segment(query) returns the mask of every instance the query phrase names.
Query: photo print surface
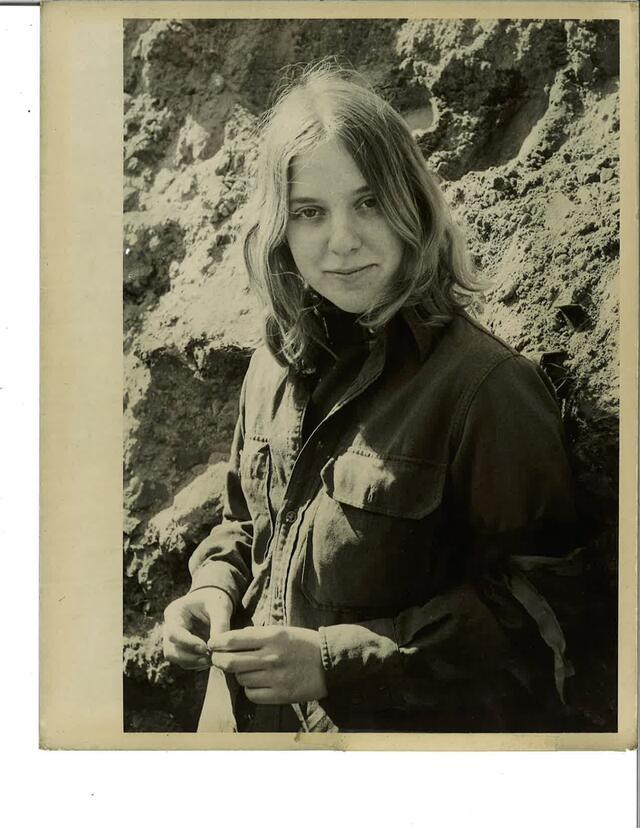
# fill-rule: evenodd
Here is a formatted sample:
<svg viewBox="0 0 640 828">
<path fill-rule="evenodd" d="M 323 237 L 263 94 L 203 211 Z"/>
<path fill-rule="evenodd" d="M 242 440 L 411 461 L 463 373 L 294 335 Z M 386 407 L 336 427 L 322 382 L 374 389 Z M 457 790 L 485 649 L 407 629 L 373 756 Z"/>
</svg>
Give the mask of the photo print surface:
<svg viewBox="0 0 640 828">
<path fill-rule="evenodd" d="M 594 733 L 617 730 L 618 393 L 619 155 L 619 25 L 617 20 L 525 19 L 124 19 L 123 31 L 124 572 L 124 731 L 137 733 L 197 731 L 206 697 L 231 687 L 226 727 L 267 732 L 326 731 L 495 732 L 518 730 Z M 317 551 L 290 546 L 290 589 L 297 555 L 309 555 L 304 582 L 313 600 L 331 603 L 316 579 L 323 577 L 337 605 L 355 600 L 351 577 L 375 576 L 371 612 L 307 615 L 309 628 L 370 625 L 385 604 L 406 638 L 392 642 L 401 652 L 425 646 L 423 663 L 350 674 L 336 704 L 305 701 L 264 707 L 279 715 L 257 721 L 236 674 L 180 667 L 163 653 L 163 612 L 192 588 L 189 561 L 223 519 L 242 382 L 262 336 L 263 308 L 250 287 L 243 251 L 244 234 L 253 221 L 264 114 L 282 89 L 318 60 L 351 69 L 403 119 L 465 242 L 484 296 L 467 307 L 468 315 L 526 359 L 555 400 L 575 492 L 575 533 L 560 554 L 554 534 L 515 548 L 522 567 L 489 580 L 445 559 L 446 575 L 436 596 L 425 567 L 401 578 L 370 529 L 418 558 L 428 509 L 420 487 L 437 488 L 423 466 L 412 476 L 393 439 L 405 426 L 390 403 L 408 390 L 393 384 L 383 402 L 392 414 L 384 438 L 393 462 L 381 470 L 338 442 L 352 428 L 351 450 L 367 437 L 371 414 L 365 407 L 334 431 L 332 476 L 317 474 L 317 490 L 330 499 L 333 493 L 354 534 L 367 534 L 370 562 L 352 563 L 363 548 L 354 543 L 344 549 L 350 560 L 327 576 Z M 511 432 L 510 384 L 505 380 L 482 410 L 468 468 L 489 468 L 477 489 L 495 491 L 500 502 L 516 489 L 540 486 L 544 463 L 534 472 L 518 464 L 537 432 L 521 429 L 504 466 L 499 445 Z M 496 657 L 496 672 L 483 674 L 484 645 L 465 599 L 414 623 L 405 613 L 458 589 L 471 590 L 486 619 L 503 631 L 511 649 Z M 241 480 L 264 483 L 273 529 L 288 518 L 281 490 L 276 486 L 278 422 L 252 459 Z M 549 712 L 525 672 L 535 660 L 550 701 L 562 680 L 561 710 Z M 511 693 L 503 674 L 522 678 L 514 715 L 487 716 Z M 246 584 L 265 575 L 273 533 L 257 562 L 246 549 Z M 339 482 L 372 491 L 372 473 L 383 492 L 340 502 Z M 456 457 L 433 452 L 441 468 L 443 504 Z M 248 597 L 234 624 L 265 626 Z M 371 694 L 388 693 L 368 718 L 351 716 Z M 380 657 L 380 635 L 389 641 L 388 627 L 376 627 L 371 659 Z M 322 209 L 340 211 L 344 204 L 324 192 Z M 209 632 L 189 617 L 190 628 L 206 644 Z M 353 172 L 347 161 L 342 181 L 367 169 L 365 162 Z M 407 367 L 399 349 L 394 366 L 399 376 Z M 257 475 L 266 456 L 272 477 Z M 317 221 L 319 213 L 307 212 L 301 221 Z M 390 510 L 397 522 L 383 523 Z"/>
</svg>

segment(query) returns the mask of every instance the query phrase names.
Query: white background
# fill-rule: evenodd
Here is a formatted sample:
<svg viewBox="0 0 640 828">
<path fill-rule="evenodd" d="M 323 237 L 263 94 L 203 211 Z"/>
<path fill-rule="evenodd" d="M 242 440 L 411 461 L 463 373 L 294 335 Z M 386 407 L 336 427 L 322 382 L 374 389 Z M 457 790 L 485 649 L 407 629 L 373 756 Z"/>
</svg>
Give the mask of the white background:
<svg viewBox="0 0 640 828">
<path fill-rule="evenodd" d="M 309 828 L 333 823 L 338 828 L 353 821 L 369 826 L 484 826 L 517 828 L 566 826 L 626 828 L 635 825 L 636 781 L 635 753 L 412 753 L 404 754 L 148 752 L 45 752 L 37 749 L 37 625 L 38 301 L 38 100 L 39 8 L 24 6 L 0 6 L 0 545 L 3 576 L 0 663 L 1 679 L 2 811 L 6 824 L 20 826 L 46 819 L 72 826 L 154 825 L 234 824 L 242 828 L 256 822 L 259 827 L 299 825 Z"/>
</svg>

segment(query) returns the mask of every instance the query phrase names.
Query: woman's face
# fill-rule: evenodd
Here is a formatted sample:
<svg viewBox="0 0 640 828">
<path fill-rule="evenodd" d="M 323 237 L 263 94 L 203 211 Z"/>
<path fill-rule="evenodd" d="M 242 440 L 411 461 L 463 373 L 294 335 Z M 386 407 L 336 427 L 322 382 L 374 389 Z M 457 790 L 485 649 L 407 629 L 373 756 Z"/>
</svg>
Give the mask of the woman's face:
<svg viewBox="0 0 640 828">
<path fill-rule="evenodd" d="M 292 163 L 289 190 L 289 217 L 286 230 L 286 238 L 298 271 L 308 285 L 339 308 L 349 313 L 361 313 L 370 308 L 396 276 L 403 255 L 403 243 L 383 214 L 371 190 L 350 154 L 339 141 L 332 139 L 323 143 L 313 150 L 296 156 Z"/>
</svg>

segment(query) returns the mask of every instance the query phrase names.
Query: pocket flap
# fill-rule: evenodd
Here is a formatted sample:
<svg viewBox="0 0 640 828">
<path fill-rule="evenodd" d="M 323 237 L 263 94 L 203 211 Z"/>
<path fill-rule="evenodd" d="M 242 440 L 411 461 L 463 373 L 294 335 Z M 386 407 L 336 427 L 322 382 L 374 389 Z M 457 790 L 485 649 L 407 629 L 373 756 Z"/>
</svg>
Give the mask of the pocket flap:
<svg viewBox="0 0 640 828">
<path fill-rule="evenodd" d="M 327 493 L 336 501 L 364 510 L 392 516 L 419 519 L 434 511 L 441 502 L 447 465 L 411 459 L 360 454 L 349 451 L 327 462 L 321 472 L 321 477 Z"/>
<path fill-rule="evenodd" d="M 264 441 L 260 441 L 254 438 L 247 438 L 241 451 L 240 462 L 240 466 L 241 476 L 249 481 L 253 479 L 262 480 L 268 476 L 270 455 L 268 442 Z"/>
</svg>

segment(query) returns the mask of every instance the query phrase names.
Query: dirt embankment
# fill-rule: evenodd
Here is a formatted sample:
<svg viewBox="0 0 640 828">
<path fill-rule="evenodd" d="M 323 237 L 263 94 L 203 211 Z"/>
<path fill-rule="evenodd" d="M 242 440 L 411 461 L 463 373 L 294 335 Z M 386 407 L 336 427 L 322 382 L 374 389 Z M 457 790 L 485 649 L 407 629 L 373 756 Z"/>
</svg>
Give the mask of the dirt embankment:
<svg viewBox="0 0 640 828">
<path fill-rule="evenodd" d="M 189 586 L 186 564 L 190 552 L 220 518 L 225 466 L 242 376 L 259 331 L 259 313 L 247 287 L 237 239 L 255 160 L 254 119 L 266 108 L 281 66 L 336 54 L 360 70 L 407 118 L 458 219 L 465 225 L 475 259 L 491 286 L 482 318 L 494 331 L 545 366 L 560 396 L 577 477 L 590 567 L 601 583 L 615 581 L 618 409 L 618 48 L 616 22 L 538 21 L 127 21 L 125 28 L 124 289 L 125 419 L 124 478 L 125 728 L 140 730 L 181 730 L 194 728 L 203 677 L 179 672 L 161 659 L 159 622 L 165 605 Z M 591 686 L 580 701 L 591 728 L 610 727 L 616 676 L 605 658 L 590 663 Z"/>
</svg>

